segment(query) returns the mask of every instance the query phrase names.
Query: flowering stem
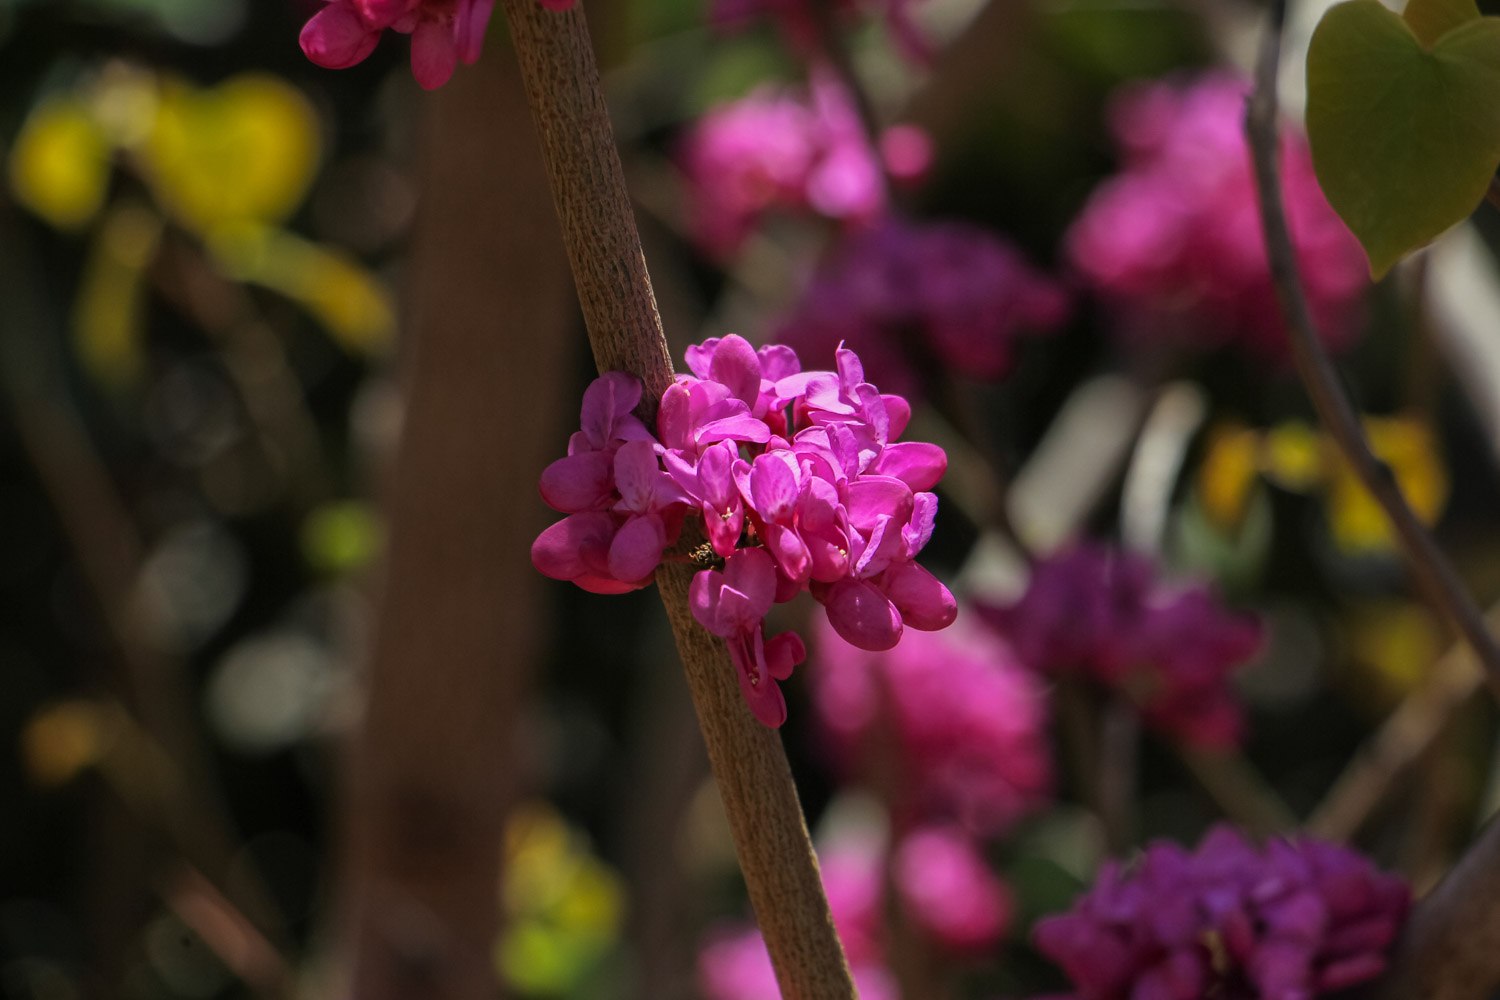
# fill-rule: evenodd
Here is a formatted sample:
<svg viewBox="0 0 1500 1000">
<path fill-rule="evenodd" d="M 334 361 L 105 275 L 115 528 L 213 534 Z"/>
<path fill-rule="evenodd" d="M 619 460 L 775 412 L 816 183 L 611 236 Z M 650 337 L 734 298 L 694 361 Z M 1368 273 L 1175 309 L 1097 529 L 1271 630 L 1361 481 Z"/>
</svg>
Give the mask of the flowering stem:
<svg viewBox="0 0 1500 1000">
<path fill-rule="evenodd" d="M 640 378 L 646 387 L 639 415 L 652 426 L 658 401 L 674 376 L 613 136 L 583 11 L 547 11 L 535 0 L 503 0 L 511 34 L 527 90 L 595 360 L 600 371 L 623 370 Z M 804 1000 L 857 996 L 832 919 L 786 757 L 777 733 L 757 723 L 743 699 L 725 645 L 695 623 L 688 606 L 688 588 L 696 567 L 667 561 L 657 569 L 656 580 L 670 620 L 750 897 L 784 997 Z"/>
<path fill-rule="evenodd" d="M 1279 178 L 1276 82 L 1286 0 L 1272 4 L 1272 23 L 1262 43 L 1255 86 L 1246 117 L 1246 132 L 1252 155 L 1272 276 L 1280 297 L 1298 370 L 1320 417 L 1364 485 L 1378 501 L 1395 528 L 1405 556 L 1430 603 L 1458 627 L 1481 663 L 1492 691 L 1500 698 L 1500 650 L 1479 612 L 1438 547 L 1410 509 L 1389 472 L 1372 453 L 1335 370 L 1318 337 L 1301 284 L 1282 204 Z M 1500 933 L 1500 823 L 1490 822 L 1442 882 L 1416 906 L 1389 971 L 1373 991 L 1377 998 L 1423 998 L 1463 1000 L 1488 996 L 1500 980 L 1500 950 L 1493 946 Z"/>
<path fill-rule="evenodd" d="M 1254 163 L 1271 274 L 1280 299 L 1296 366 L 1320 419 L 1362 483 L 1379 504 L 1391 522 L 1410 569 L 1429 603 L 1458 629 L 1478 657 L 1494 695 L 1500 700 L 1500 649 L 1480 613 L 1437 544 L 1413 512 L 1387 467 L 1373 454 L 1351 402 L 1341 387 L 1339 376 L 1319 337 L 1303 290 L 1283 206 L 1278 165 L 1278 107 L 1275 89 L 1285 0 L 1273 4 L 1274 22 L 1262 45 L 1254 91 L 1247 110 L 1246 132 Z"/>
</svg>

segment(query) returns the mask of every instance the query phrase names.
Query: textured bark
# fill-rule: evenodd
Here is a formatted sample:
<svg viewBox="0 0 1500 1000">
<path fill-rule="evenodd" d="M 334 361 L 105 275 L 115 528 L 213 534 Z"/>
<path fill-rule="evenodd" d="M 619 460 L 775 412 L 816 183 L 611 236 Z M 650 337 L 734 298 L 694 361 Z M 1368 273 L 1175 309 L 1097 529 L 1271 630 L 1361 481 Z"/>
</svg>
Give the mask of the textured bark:
<svg viewBox="0 0 1500 1000">
<path fill-rule="evenodd" d="M 420 206 L 408 287 L 405 420 L 387 496 L 389 546 L 369 668 L 367 713 L 355 740 L 345 839 L 348 848 L 342 904 L 347 996 L 375 1000 L 491 997 L 499 991 L 491 955 L 497 930 L 500 847 L 505 808 L 516 792 L 513 745 L 517 707 L 537 656 L 544 595 L 529 560 L 529 545 L 546 522 L 533 485 L 565 432 L 560 419 L 572 405 L 555 397 L 568 385 L 576 314 L 569 301 L 567 269 L 546 195 L 546 180 L 533 146 L 515 139 L 529 127 L 513 59 L 494 39 L 483 60 L 424 101 Z"/>
<path fill-rule="evenodd" d="M 661 393 L 671 384 L 673 373 L 620 164 L 582 9 L 548 12 L 534 0 L 505 0 L 504 6 L 525 81 L 596 363 L 601 371 L 625 370 L 642 379 L 646 390 L 640 414 L 651 422 Z M 675 636 L 753 906 L 774 965 L 783 996 L 791 1000 L 854 997 L 855 991 L 822 889 L 817 866 L 779 735 L 756 722 L 743 700 L 725 645 L 702 629 L 692 617 L 686 600 L 693 569 L 684 563 L 666 563 L 657 571 L 657 581 Z"/>
</svg>

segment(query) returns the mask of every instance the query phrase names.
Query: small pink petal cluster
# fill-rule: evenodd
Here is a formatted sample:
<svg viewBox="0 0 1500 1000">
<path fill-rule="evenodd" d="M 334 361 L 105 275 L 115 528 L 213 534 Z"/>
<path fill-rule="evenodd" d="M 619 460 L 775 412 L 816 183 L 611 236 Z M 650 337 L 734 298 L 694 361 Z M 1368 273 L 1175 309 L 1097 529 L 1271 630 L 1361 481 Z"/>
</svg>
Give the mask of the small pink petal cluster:
<svg viewBox="0 0 1500 1000">
<path fill-rule="evenodd" d="M 793 48 L 805 54 L 815 54 L 821 50 L 817 14 L 810 6 L 825 0 L 715 0 L 709 18 L 719 28 L 733 30 L 762 18 L 773 21 Z M 836 15 L 844 17 L 865 11 L 883 17 L 899 52 L 911 62 L 925 66 L 933 57 L 931 43 L 915 22 L 910 11 L 913 0 L 834 0 L 830 5 Z"/>
<path fill-rule="evenodd" d="M 1053 782 L 1046 699 L 1039 680 L 1024 668 L 1003 641 L 983 628 L 951 629 L 939 635 L 911 635 L 892 651 L 874 654 L 852 647 L 824 626 L 814 635 L 820 668 L 812 675 L 814 705 L 844 769 L 859 768 L 876 773 L 898 823 L 952 819 L 977 836 L 1003 835 L 1019 818 L 1047 804 Z"/>
<path fill-rule="evenodd" d="M 866 380 L 858 357 L 846 348 L 837 351 L 837 371 L 802 371 L 796 353 L 782 345 L 756 349 L 735 334 L 690 347 L 686 356 L 693 375 L 680 375 L 661 397 L 655 435 L 632 413 L 643 391 L 635 378 L 615 371 L 597 379 L 583 396 L 582 429 L 571 437 L 568 456 L 551 464 L 541 476 L 541 497 L 568 517 L 542 532 L 532 547 L 532 561 L 542 573 L 603 594 L 645 587 L 689 513 L 701 515 L 710 545 L 724 566 L 700 571 L 691 583 L 690 604 L 699 623 L 727 641 L 744 695 L 759 721 L 777 727 L 786 719 L 785 701 L 777 685 L 806 654 L 795 632 L 765 638 L 762 621 L 772 606 L 807 590 L 823 605 L 837 634 L 864 649 L 887 649 L 899 642 L 905 625 L 924 631 L 944 628 L 954 620 L 957 605 L 945 586 L 913 560 L 932 534 L 938 499 L 930 491 L 946 471 L 946 454 L 934 444 L 897 441 L 910 417 L 910 407 L 900 396 L 884 395 Z"/>
<path fill-rule="evenodd" d="M 1142 556 L 1082 544 L 1038 564 L 1023 599 L 1008 608 L 981 608 L 981 614 L 1007 637 L 1023 662 L 1035 669 L 1062 674 L 1082 674 L 1123 695 L 1153 727 L 1185 743 L 1202 746 L 1231 746 L 1240 740 L 1244 726 L 1242 710 L 1231 685 L 1231 673 L 1257 652 L 1263 639 L 1259 622 L 1230 612 L 1203 586 L 1172 588 L 1157 582 L 1154 564 Z"/>
<path fill-rule="evenodd" d="M 372 53 L 384 29 L 411 35 L 411 61 L 414 77 L 424 89 L 435 89 L 447 82 L 459 62 L 472 65 L 479 56 L 485 32 L 496 0 L 326 0 L 327 5 L 304 25 L 300 38 L 301 48 L 312 62 L 328 69 L 344 69 L 360 63 Z M 558 10 L 570 8 L 574 0 L 538 0 L 547 8 Z"/>
<path fill-rule="evenodd" d="M 1033 934 L 1038 949 L 1062 967 L 1074 984 L 1076 1000 L 1306 1000 L 1368 982 L 1387 966 L 1387 953 L 1405 920 L 1410 890 L 1400 878 L 1380 873 L 1368 860 L 1347 848 L 1313 840 L 1274 840 L 1259 850 L 1229 826 L 1213 829 L 1193 854 L 1167 842 L 1153 844 L 1138 863 L 1127 869 L 1110 861 L 1093 887 L 1067 914 L 1041 920 Z"/>
<path fill-rule="evenodd" d="M 973 955 L 993 949 L 1009 930 L 1015 914 L 1010 889 L 990 869 L 970 838 L 962 831 L 942 825 L 920 828 L 901 840 L 893 857 L 886 858 L 877 844 L 851 839 L 819 852 L 820 869 L 832 913 L 862 1000 L 898 1000 L 900 993 L 886 963 L 883 946 L 886 903 L 886 864 L 904 915 L 928 942 L 949 956 Z M 699 989 L 706 1000 L 777 1000 L 781 997 L 763 938 L 752 925 L 735 924 L 712 933 L 701 950 L 698 963 Z"/>
<path fill-rule="evenodd" d="M 1269 274 L 1253 175 L 1242 126 L 1248 82 L 1227 73 L 1129 85 L 1111 102 L 1110 123 L 1122 155 L 1122 170 L 1096 189 L 1066 235 L 1067 254 L 1082 276 L 1111 304 L 1127 337 L 1211 347 L 1234 343 L 1261 357 L 1280 359 L 1287 355 L 1285 330 Z M 1366 259 L 1358 242 L 1328 204 L 1317 183 L 1305 137 L 1289 129 L 1283 137 L 1282 170 L 1286 210 L 1314 318 L 1331 348 L 1347 347 L 1358 333 L 1362 297 L 1369 284 Z"/>
<path fill-rule="evenodd" d="M 959 223 L 913 223 L 889 219 L 870 230 L 850 235 L 819 271 L 775 337 L 805 355 L 824 356 L 843 340 L 859 352 L 873 378 L 886 387 L 909 396 L 920 392 L 923 370 L 937 367 L 983 381 L 1002 378 L 1013 363 L 1015 342 L 1022 337 L 1052 332 L 1068 318 L 1069 298 L 1058 283 L 1032 267 L 1015 246 L 977 227 Z"/>
<path fill-rule="evenodd" d="M 704 251 L 722 259 L 735 253 L 767 213 L 774 211 L 815 214 L 850 224 L 869 223 L 884 213 L 886 205 L 882 168 L 895 180 L 912 181 L 928 170 L 933 154 L 927 135 L 912 126 L 894 126 L 883 134 L 879 153 L 872 151 L 849 95 L 829 71 L 816 67 L 810 76 L 810 100 L 790 91 L 763 88 L 744 98 L 713 109 L 696 122 L 679 147 L 677 159 L 688 185 L 690 232 Z"/>
</svg>

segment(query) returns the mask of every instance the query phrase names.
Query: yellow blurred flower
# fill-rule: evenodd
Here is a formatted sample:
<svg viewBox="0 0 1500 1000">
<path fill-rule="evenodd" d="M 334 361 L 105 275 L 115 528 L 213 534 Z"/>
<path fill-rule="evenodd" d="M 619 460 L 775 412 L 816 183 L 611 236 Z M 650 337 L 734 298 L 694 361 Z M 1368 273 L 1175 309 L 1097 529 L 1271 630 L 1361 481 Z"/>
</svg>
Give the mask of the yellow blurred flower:
<svg viewBox="0 0 1500 1000">
<path fill-rule="evenodd" d="M 46 787 L 56 787 L 67 783 L 84 770 L 100 763 L 120 735 L 120 717 L 108 706 L 85 700 L 63 701 L 40 710 L 26 723 L 21 735 L 22 756 L 27 773 L 36 784 Z"/>
<path fill-rule="evenodd" d="M 301 203 L 314 177 L 321 154 L 317 117 L 309 102 L 293 86 L 265 73 L 236 76 L 210 90 L 202 90 L 175 79 L 162 82 L 154 124 L 138 151 L 159 200 L 183 225 L 208 236 L 224 225 L 249 222 L 272 223 L 283 221 Z"/>
<path fill-rule="evenodd" d="M 1445 507 L 1449 489 L 1447 473 L 1437 453 L 1435 439 L 1426 424 L 1411 418 L 1367 418 L 1363 422 L 1373 451 L 1389 468 L 1412 510 L 1423 523 L 1433 525 Z M 1346 464 L 1338 460 L 1329 491 L 1329 516 L 1335 539 L 1344 550 L 1358 552 L 1390 548 L 1394 541 L 1389 524 L 1383 511 Z"/>
<path fill-rule="evenodd" d="M 1260 434 L 1235 425 L 1213 432 L 1198 474 L 1199 497 L 1205 514 L 1214 526 L 1223 531 L 1236 530 L 1242 521 L 1250 495 L 1259 473 Z"/>
<path fill-rule="evenodd" d="M 624 890 L 617 874 L 589 852 L 581 834 L 569 828 L 561 816 L 546 803 L 531 803 L 514 810 L 507 828 L 505 878 L 503 898 L 506 927 L 496 945 L 495 958 L 498 972 L 513 992 L 532 996 L 556 996 L 569 993 L 595 971 L 617 943 L 624 909 Z"/>
<path fill-rule="evenodd" d="M 32 111 L 16 140 L 9 157 L 9 176 L 12 190 L 18 202 L 60 230 L 78 230 L 90 222 L 101 209 L 109 186 L 113 151 L 111 141 L 86 104 L 76 97 L 64 95 L 46 99 Z"/>
<path fill-rule="evenodd" d="M 157 253 L 163 226 L 159 217 L 145 206 L 127 201 L 110 210 L 91 247 L 74 304 L 73 328 L 77 353 L 84 367 L 107 385 L 128 382 L 138 375 L 143 363 L 144 274 Z"/>
</svg>

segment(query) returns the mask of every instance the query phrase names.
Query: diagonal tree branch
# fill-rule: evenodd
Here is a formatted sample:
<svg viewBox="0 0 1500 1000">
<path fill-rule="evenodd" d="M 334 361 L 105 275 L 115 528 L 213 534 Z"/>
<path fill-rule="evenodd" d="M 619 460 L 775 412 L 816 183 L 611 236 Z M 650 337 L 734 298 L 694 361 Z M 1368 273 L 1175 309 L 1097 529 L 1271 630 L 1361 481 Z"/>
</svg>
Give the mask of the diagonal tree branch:
<svg viewBox="0 0 1500 1000">
<path fill-rule="evenodd" d="M 1271 274 L 1283 310 L 1296 367 L 1320 419 L 1364 486 L 1379 503 L 1395 530 L 1402 551 L 1421 591 L 1436 612 L 1454 625 L 1474 651 L 1484 669 L 1490 688 L 1500 700 L 1500 648 L 1453 568 L 1406 501 L 1388 468 L 1373 454 L 1351 402 L 1343 390 L 1338 373 L 1318 336 L 1302 285 L 1284 211 L 1279 170 L 1278 106 L 1275 87 L 1279 62 L 1280 33 L 1285 13 L 1285 0 L 1279 0 L 1274 6 L 1274 20 L 1261 49 L 1254 91 L 1247 111 L 1246 132 L 1254 164 Z"/>
<path fill-rule="evenodd" d="M 1351 404 L 1341 390 L 1337 374 L 1318 337 L 1302 289 L 1282 203 L 1279 178 L 1276 83 L 1286 0 L 1275 0 L 1271 26 L 1264 39 L 1245 125 L 1260 193 L 1261 211 L 1272 275 L 1282 303 L 1297 366 L 1320 417 L 1359 476 L 1391 519 L 1408 561 L 1429 602 L 1458 626 L 1480 661 L 1492 690 L 1500 697 L 1500 650 L 1454 571 L 1409 507 L 1388 471 L 1372 454 Z M 1478 1000 L 1489 995 L 1500 981 L 1500 896 L 1500 823 L 1490 822 L 1440 884 L 1414 910 L 1389 970 L 1373 991 L 1380 1000 Z"/>
<path fill-rule="evenodd" d="M 674 376 L 608 116 L 585 18 L 581 10 L 547 11 L 535 0 L 505 0 L 504 6 L 526 86 L 595 359 L 600 371 L 623 370 L 640 377 L 646 387 L 640 415 L 652 424 L 657 403 Z M 817 865 L 779 735 L 756 722 L 742 699 L 726 647 L 697 624 L 687 606 L 692 566 L 668 561 L 657 570 L 657 581 L 674 633 L 749 892 L 784 997 L 796 1000 L 854 998 L 855 991 L 821 886 Z"/>
</svg>

